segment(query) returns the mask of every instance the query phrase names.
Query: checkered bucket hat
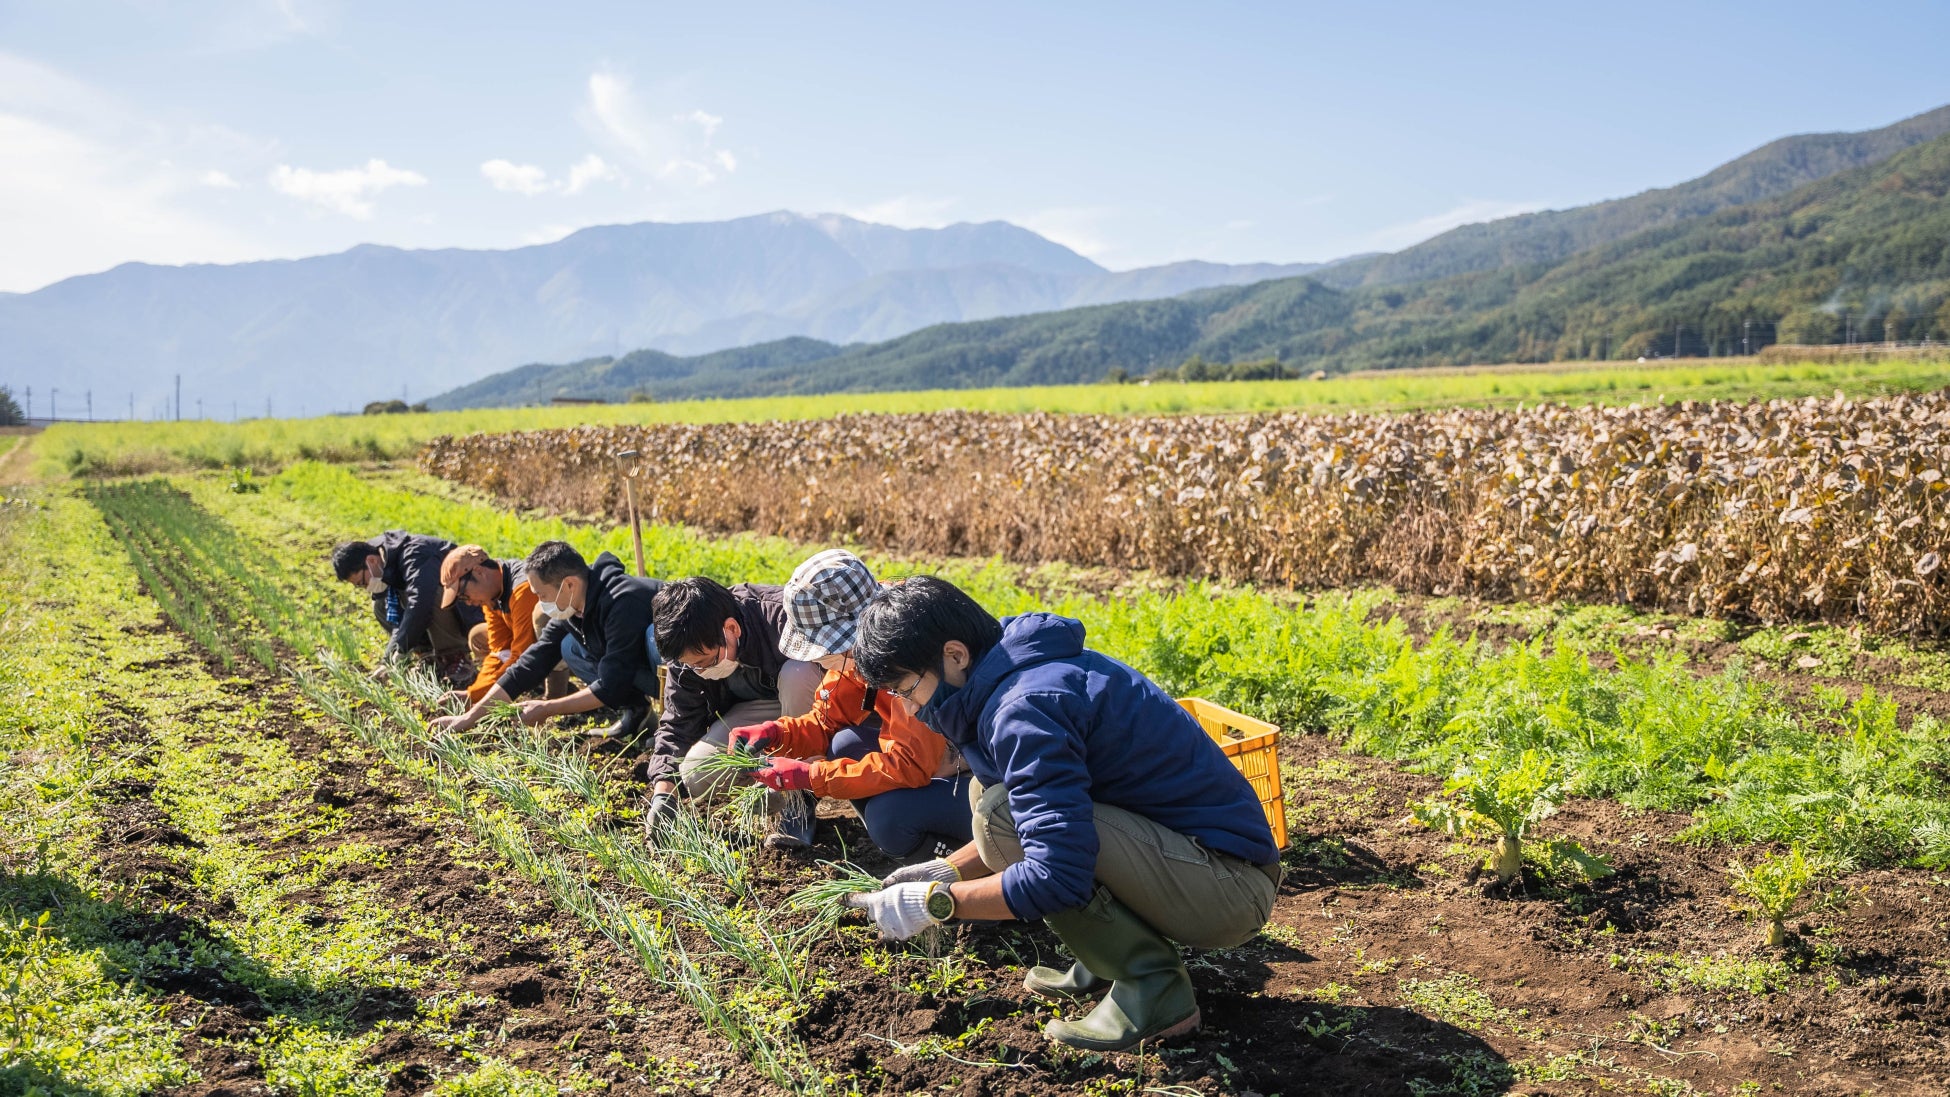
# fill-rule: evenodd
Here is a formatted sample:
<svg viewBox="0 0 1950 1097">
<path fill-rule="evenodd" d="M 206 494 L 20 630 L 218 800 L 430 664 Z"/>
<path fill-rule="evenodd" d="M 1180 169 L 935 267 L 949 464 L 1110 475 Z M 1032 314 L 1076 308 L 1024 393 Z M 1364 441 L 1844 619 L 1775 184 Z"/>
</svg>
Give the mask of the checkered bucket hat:
<svg viewBox="0 0 1950 1097">
<path fill-rule="evenodd" d="M 835 549 L 820 552 L 799 565 L 783 589 L 787 621 L 780 640 L 780 651 L 789 658 L 807 661 L 848 651 L 855 645 L 860 614 L 879 586 L 866 565 L 850 551 Z"/>
</svg>

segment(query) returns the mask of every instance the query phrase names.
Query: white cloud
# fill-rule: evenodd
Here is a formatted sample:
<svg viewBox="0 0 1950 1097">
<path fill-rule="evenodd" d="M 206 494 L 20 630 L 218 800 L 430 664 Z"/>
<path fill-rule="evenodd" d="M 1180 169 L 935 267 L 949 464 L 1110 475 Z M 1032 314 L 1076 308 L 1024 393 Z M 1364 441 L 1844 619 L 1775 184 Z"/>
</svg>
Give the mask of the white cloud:
<svg viewBox="0 0 1950 1097">
<path fill-rule="evenodd" d="M 623 179 L 620 171 L 592 152 L 570 168 L 568 179 L 561 185 L 561 192 L 566 195 L 576 195 L 595 182 L 619 182 Z"/>
<path fill-rule="evenodd" d="M 231 176 L 222 170 L 210 169 L 202 173 L 199 177 L 199 182 L 206 187 L 221 189 L 239 189 L 241 185 Z"/>
<path fill-rule="evenodd" d="M 546 171 L 537 165 L 517 164 L 505 159 L 493 159 L 480 164 L 480 173 L 495 189 L 533 196 L 550 190 Z"/>
<path fill-rule="evenodd" d="M 1392 251 L 1407 247 L 1463 225 L 1489 221 L 1542 209 L 1543 203 L 1479 199 L 1469 199 L 1447 211 L 1385 227 L 1369 235 L 1362 250 Z"/>
<path fill-rule="evenodd" d="M 0 51 L 0 242 L 0 291 L 31 291 L 60 278 L 130 262 L 234 261 L 255 256 L 257 249 L 198 211 L 210 199 L 208 176 L 174 164 L 248 161 L 256 152 L 239 136 L 213 127 L 183 129 L 161 126 L 115 99 L 50 67 Z"/>
<path fill-rule="evenodd" d="M 359 220 L 370 219 L 373 213 L 373 201 L 380 193 L 397 186 L 423 186 L 428 179 L 414 171 L 394 168 L 376 157 L 362 167 L 329 171 L 316 171 L 279 164 L 271 172 L 269 180 L 274 190 L 292 197 Z"/>
<path fill-rule="evenodd" d="M 572 196 L 579 194 L 596 182 L 621 182 L 623 177 L 620 171 L 593 152 L 571 166 L 566 178 L 552 181 L 545 169 L 537 165 L 519 164 L 503 159 L 488 160 L 480 166 L 481 173 L 496 189 L 531 196 L 550 193 Z"/>
<path fill-rule="evenodd" d="M 700 188 L 737 169 L 737 157 L 714 143 L 724 118 L 700 109 L 674 114 L 659 114 L 646 106 L 626 75 L 602 69 L 588 77 L 586 102 L 579 113 L 583 126 L 598 142 L 638 168 L 658 178 L 683 181 Z"/>
<path fill-rule="evenodd" d="M 960 203 L 955 197 L 941 198 L 910 195 L 901 195 L 878 202 L 842 210 L 846 215 L 862 221 L 902 228 L 940 228 L 954 221 L 949 212 Z"/>
</svg>

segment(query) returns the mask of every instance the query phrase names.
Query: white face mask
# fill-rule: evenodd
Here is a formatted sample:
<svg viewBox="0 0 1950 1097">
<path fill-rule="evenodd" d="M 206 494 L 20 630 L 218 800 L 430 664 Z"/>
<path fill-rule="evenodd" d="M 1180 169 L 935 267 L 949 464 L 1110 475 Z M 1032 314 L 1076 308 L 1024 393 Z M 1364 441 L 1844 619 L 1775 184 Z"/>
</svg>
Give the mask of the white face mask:
<svg viewBox="0 0 1950 1097">
<path fill-rule="evenodd" d="M 374 595 L 384 593 L 388 590 L 388 586 L 382 576 L 370 573 L 365 585 L 367 592 Z"/>
<path fill-rule="evenodd" d="M 565 620 L 575 615 L 575 610 L 553 601 L 539 601 L 538 606 L 551 620 L 558 621 Z M 557 590 L 557 597 L 560 598 L 565 593 L 559 584 Z"/>
<path fill-rule="evenodd" d="M 727 658 L 707 668 L 694 671 L 701 677 L 707 680 L 721 680 L 728 677 L 736 671 L 739 665 L 735 658 Z"/>
</svg>

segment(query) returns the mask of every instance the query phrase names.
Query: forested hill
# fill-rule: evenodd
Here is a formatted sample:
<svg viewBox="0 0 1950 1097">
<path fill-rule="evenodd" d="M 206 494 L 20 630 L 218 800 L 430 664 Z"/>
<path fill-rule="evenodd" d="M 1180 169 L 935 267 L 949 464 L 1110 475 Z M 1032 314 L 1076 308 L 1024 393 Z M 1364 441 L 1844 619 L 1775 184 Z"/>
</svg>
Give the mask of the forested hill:
<svg viewBox="0 0 1950 1097">
<path fill-rule="evenodd" d="M 1523 264 L 1556 262 L 1593 247 L 1732 206 L 1784 195 L 1812 182 L 1852 169 L 1880 162 L 1904 150 L 1950 134 L 1950 104 L 1879 129 L 1860 132 L 1797 135 L 1776 140 L 1692 180 L 1628 197 L 1565 210 L 1540 212 L 1463 226 L 1398 252 L 1348 260 L 1315 276 L 1337 288 L 1425 281 Z"/>
<path fill-rule="evenodd" d="M 1308 276 L 1195 293 L 1173 299 L 1099 306 L 1031 316 L 932 327 L 891 341 L 843 348 L 801 340 L 749 348 L 738 358 L 673 359 L 659 355 L 655 377 L 633 373 L 624 387 L 611 359 L 534 370 L 525 400 L 492 398 L 498 377 L 436 399 L 443 407 L 528 402 L 556 394 L 618 399 L 640 392 L 657 399 L 806 392 L 1089 382 L 1120 369 L 1136 376 L 1198 358 L 1221 365 L 1275 358 L 1293 370 L 1374 368 L 1730 351 L 1737 346 L 1745 321 L 1780 341 L 1826 342 L 1849 315 L 1859 338 L 1950 337 L 1950 136 L 1777 196 L 1644 230 L 1555 261 L 1536 261 L 1413 284 L 1335 288 Z"/>
</svg>

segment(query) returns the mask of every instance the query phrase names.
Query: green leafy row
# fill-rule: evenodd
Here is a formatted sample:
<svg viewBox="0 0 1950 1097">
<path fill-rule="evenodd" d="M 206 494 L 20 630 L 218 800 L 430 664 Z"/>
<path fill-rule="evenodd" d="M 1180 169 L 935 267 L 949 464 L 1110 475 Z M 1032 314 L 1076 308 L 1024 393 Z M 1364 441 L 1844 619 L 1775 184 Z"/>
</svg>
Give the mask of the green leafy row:
<svg viewBox="0 0 1950 1097">
<path fill-rule="evenodd" d="M 1644 657 L 1578 640 L 1538 641 L 1503 648 L 1444 631 L 1416 644 L 1402 621 L 1386 614 L 1386 591 L 1321 595 L 1304 604 L 1258 591 L 1202 585 L 1105 597 L 1043 594 L 1032 585 L 1036 576 L 992 561 L 872 561 L 883 575 L 933 570 L 961 584 L 998 614 L 1046 607 L 1084 621 L 1093 646 L 1138 666 L 1177 695 L 1200 695 L 1299 732 L 1331 732 L 1353 748 L 1445 776 L 1481 756 L 1536 750 L 1556 761 L 1570 795 L 1612 797 L 1632 806 L 1695 813 L 1691 838 L 1726 842 L 1797 841 L 1873 863 L 1950 864 L 1950 734 L 1927 713 L 1905 720 L 1893 700 L 1867 690 L 1853 700 L 1836 690 L 1793 699 L 1735 666 L 1700 675 L 1678 653 Z M 518 515 L 442 494 L 432 481 L 404 480 L 428 490 L 373 484 L 342 468 L 304 462 L 272 480 L 275 492 L 303 504 L 344 536 L 400 525 L 517 555 L 550 537 L 629 558 L 629 532 Z M 659 576 L 706 574 L 724 580 L 783 581 L 809 550 L 775 538 L 712 538 L 678 527 L 645 529 L 646 570 Z"/>
</svg>

